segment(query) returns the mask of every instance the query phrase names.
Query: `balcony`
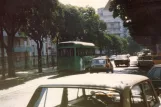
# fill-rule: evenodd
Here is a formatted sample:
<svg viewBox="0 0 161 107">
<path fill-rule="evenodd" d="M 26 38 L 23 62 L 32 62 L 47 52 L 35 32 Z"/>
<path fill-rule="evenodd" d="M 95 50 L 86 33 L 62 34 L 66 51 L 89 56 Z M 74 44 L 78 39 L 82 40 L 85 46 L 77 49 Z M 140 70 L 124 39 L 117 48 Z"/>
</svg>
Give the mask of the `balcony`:
<svg viewBox="0 0 161 107">
<path fill-rule="evenodd" d="M 16 46 L 18 47 L 14 47 L 14 52 L 32 52 L 32 47 L 30 46 Z"/>
</svg>

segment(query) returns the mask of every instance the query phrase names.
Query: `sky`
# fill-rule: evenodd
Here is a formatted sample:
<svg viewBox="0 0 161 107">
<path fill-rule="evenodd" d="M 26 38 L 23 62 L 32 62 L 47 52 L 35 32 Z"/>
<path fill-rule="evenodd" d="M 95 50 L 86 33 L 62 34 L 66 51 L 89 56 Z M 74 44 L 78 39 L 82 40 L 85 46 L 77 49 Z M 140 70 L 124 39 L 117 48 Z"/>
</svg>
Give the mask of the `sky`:
<svg viewBox="0 0 161 107">
<path fill-rule="evenodd" d="M 94 8 L 95 8 L 96 12 L 98 8 L 105 7 L 106 3 L 107 5 L 108 0 L 60 0 L 58 1 L 64 4 L 69 4 L 77 6 L 86 7 L 86 6 L 90 6 Z"/>
</svg>

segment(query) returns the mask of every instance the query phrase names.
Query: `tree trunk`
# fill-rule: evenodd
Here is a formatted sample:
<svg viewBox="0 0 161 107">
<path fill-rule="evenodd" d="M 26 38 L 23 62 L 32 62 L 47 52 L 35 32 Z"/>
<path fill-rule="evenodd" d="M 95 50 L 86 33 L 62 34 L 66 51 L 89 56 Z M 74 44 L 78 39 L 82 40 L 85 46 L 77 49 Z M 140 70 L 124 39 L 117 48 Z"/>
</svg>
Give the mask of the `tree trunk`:
<svg viewBox="0 0 161 107">
<path fill-rule="evenodd" d="M 46 60 L 47 64 L 46 62 L 48 68 L 49 66 L 49 62 L 48 53 L 48 49 L 45 51 L 47 51 L 47 55 Z"/>
<path fill-rule="evenodd" d="M 102 48 L 100 48 L 100 55 L 102 55 Z"/>
<path fill-rule="evenodd" d="M 0 36 L 1 50 L 1 58 L 2 70 L 1 68 L 2 72 L 2 79 L 5 79 L 5 69 L 6 71 L 5 67 L 6 69 L 5 65 L 4 54 L 4 46 L 3 42 L 4 42 L 3 34 L 3 30 L 1 24 L 0 25 Z M 1 20 L 0 19 L 0 21 L 1 21 Z"/>
<path fill-rule="evenodd" d="M 25 53 L 25 67 L 24 67 L 26 71 L 28 68 L 28 59 L 27 50 Z"/>
<path fill-rule="evenodd" d="M 39 41 L 35 42 L 37 43 L 38 57 L 38 73 L 42 73 L 42 45 L 43 47 L 42 41 L 40 42 L 41 41 L 37 42 Z"/>
<path fill-rule="evenodd" d="M 14 56 L 13 52 L 14 54 L 13 50 L 13 46 L 14 36 L 12 35 L 8 35 L 8 46 L 7 51 L 8 59 L 7 57 L 8 61 L 8 76 L 11 77 L 15 77 L 16 76 L 15 73 L 14 65 L 13 60 L 14 62 L 13 56 L 14 58 L 13 54 Z"/>
<path fill-rule="evenodd" d="M 7 51 L 7 54 L 8 58 L 7 56 L 8 64 L 8 76 L 11 77 L 15 77 L 14 65 L 13 60 L 13 55 L 12 48 L 9 47 Z"/>
</svg>

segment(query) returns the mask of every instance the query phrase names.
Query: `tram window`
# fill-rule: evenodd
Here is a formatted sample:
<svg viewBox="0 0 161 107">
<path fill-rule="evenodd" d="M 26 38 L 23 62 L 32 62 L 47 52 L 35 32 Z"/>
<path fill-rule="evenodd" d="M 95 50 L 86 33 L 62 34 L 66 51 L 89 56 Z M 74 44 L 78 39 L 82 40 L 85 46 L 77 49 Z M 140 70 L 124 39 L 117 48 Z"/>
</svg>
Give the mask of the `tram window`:
<svg viewBox="0 0 161 107">
<path fill-rule="evenodd" d="M 77 48 L 76 51 L 76 55 L 79 56 L 87 56 L 94 55 L 94 51 L 95 53 L 94 49 L 88 48 Z"/>
<path fill-rule="evenodd" d="M 58 56 L 74 56 L 74 49 L 72 48 L 67 48 L 65 49 L 59 49 L 58 52 Z"/>
</svg>

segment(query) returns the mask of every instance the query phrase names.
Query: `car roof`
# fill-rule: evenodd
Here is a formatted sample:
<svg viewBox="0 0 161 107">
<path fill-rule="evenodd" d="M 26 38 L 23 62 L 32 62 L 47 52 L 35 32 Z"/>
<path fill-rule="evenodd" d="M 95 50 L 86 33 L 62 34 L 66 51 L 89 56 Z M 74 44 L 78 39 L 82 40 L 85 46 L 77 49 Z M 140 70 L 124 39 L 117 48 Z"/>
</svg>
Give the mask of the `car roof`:
<svg viewBox="0 0 161 107">
<path fill-rule="evenodd" d="M 96 46 L 92 43 L 87 42 L 75 41 L 67 41 L 65 42 L 60 42 L 60 44 L 63 43 L 67 43 L 80 44 L 86 46 Z"/>
<path fill-rule="evenodd" d="M 147 80 L 148 80 L 148 78 L 144 76 L 131 74 L 81 74 L 77 75 L 68 76 L 60 78 L 59 78 L 52 80 L 51 79 L 51 84 L 43 85 L 39 87 L 45 87 L 62 86 L 60 87 L 65 86 L 69 86 L 67 87 L 73 86 L 71 87 L 75 86 L 79 86 L 96 88 L 111 88 L 119 90 L 123 90 L 126 87 L 130 87 L 142 81 Z"/>
<path fill-rule="evenodd" d="M 98 57 L 92 59 L 108 59 L 108 56 L 100 56 Z"/>
</svg>

